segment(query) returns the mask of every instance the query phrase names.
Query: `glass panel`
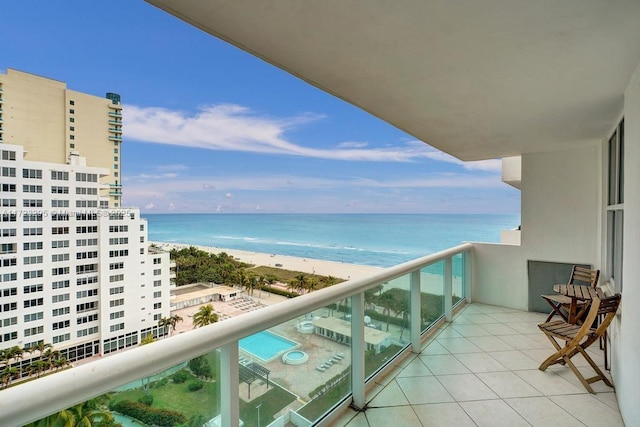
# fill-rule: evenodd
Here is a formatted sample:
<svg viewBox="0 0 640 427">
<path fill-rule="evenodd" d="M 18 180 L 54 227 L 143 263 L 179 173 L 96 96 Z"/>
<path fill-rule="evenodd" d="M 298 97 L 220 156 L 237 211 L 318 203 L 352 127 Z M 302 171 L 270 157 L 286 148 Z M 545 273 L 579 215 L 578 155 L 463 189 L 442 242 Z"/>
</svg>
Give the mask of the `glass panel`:
<svg viewBox="0 0 640 427">
<path fill-rule="evenodd" d="M 454 307 L 464 298 L 465 292 L 465 283 L 464 270 L 466 253 L 461 253 L 452 257 L 452 303 Z"/>
<path fill-rule="evenodd" d="M 624 203 L 624 119 L 619 126 L 619 147 L 618 154 L 619 152 L 618 163 L 618 203 Z"/>
<path fill-rule="evenodd" d="M 274 412 L 268 417 L 263 417 L 261 406 L 260 425 L 267 425 L 275 420 L 275 414 L 288 405 L 295 409 L 296 413 L 290 415 L 294 417 L 299 416 L 312 422 L 321 417 L 351 392 L 351 299 L 347 298 L 281 325 L 272 330 L 300 344 L 291 351 L 285 353 L 275 362 L 269 365 L 273 371 L 274 382 L 279 383 L 292 393 L 293 400 L 285 399 L 281 396 L 278 405 L 270 402 L 271 397 L 263 400 L 265 405 L 274 405 Z M 244 425 L 259 425 L 250 422 Z"/>
<path fill-rule="evenodd" d="M 365 293 L 365 376 L 368 378 L 388 362 L 410 342 L 410 275 L 406 275 L 376 287 Z"/>
<path fill-rule="evenodd" d="M 613 251 L 614 252 L 613 259 L 613 269 L 615 280 L 615 288 L 617 292 L 622 292 L 623 288 L 622 276 L 623 266 L 623 236 L 624 224 L 623 220 L 624 212 L 621 210 L 615 210 L 615 216 L 614 239 L 615 239 Z"/>
<path fill-rule="evenodd" d="M 444 261 L 440 261 L 421 270 L 421 318 L 422 332 L 424 332 L 437 320 L 444 315 Z"/>
<path fill-rule="evenodd" d="M 614 132 L 609 141 L 608 147 L 609 151 L 608 168 L 609 168 L 608 179 L 608 205 L 613 205 L 617 203 L 616 197 L 617 195 L 616 189 L 617 179 L 617 132 Z"/>
<path fill-rule="evenodd" d="M 142 423 L 149 425 L 202 425 L 219 414 L 220 400 L 219 381 L 216 381 L 219 370 L 219 360 L 216 350 L 189 362 L 185 362 L 153 376 L 135 380 L 111 392 L 65 410 L 30 425 L 62 425 L 63 420 L 61 416 L 74 417 L 73 425 L 80 425 L 84 416 L 90 416 L 92 422 L 103 421 L 113 418 L 115 422 L 127 426 Z M 108 423 L 97 423 L 96 425 L 107 425 Z M 199 374 L 195 374 L 194 367 Z M 196 364 L 201 367 L 196 369 Z"/>
</svg>

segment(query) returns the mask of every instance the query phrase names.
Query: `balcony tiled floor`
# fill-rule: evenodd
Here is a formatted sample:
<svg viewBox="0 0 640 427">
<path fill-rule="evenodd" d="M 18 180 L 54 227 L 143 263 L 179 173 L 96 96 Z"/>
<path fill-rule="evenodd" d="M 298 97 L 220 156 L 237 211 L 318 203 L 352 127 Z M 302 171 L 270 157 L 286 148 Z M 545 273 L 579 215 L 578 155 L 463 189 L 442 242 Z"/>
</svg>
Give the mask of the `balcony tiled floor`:
<svg viewBox="0 0 640 427">
<path fill-rule="evenodd" d="M 481 304 L 470 304 L 458 313 L 453 322 L 445 325 L 423 346 L 422 352 L 404 359 L 391 374 L 380 380 L 367 396 L 368 408 L 362 414 L 349 409 L 332 425 L 353 427 L 414 426 L 564 426 L 622 426 L 615 393 L 601 381 L 592 385 L 597 394 L 589 394 L 568 367 L 555 365 L 543 372 L 538 369 L 539 364 L 553 352 L 553 347 L 536 326 L 545 320 L 546 315 Z M 595 343 L 589 351 L 598 364 L 603 364 L 603 354 Z M 588 373 L 586 361 L 579 355 L 572 358 L 580 369 Z"/>
</svg>

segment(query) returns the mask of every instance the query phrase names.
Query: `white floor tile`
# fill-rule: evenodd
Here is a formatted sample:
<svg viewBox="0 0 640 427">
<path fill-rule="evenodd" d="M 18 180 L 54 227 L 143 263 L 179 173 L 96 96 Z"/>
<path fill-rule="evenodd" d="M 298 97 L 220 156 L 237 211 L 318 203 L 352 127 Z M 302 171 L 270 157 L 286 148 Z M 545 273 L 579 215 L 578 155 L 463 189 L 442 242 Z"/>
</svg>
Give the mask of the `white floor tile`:
<svg viewBox="0 0 640 427">
<path fill-rule="evenodd" d="M 428 427 L 455 426 L 456 427 L 475 427 L 476 425 L 458 403 L 442 403 L 438 404 L 416 405 L 413 408 L 423 426 Z"/>
<path fill-rule="evenodd" d="M 604 426 L 611 427 L 624 425 L 619 413 L 589 394 L 583 395 L 575 395 L 550 397 L 551 400 L 588 426 Z"/>
<path fill-rule="evenodd" d="M 531 397 L 532 396 L 542 396 L 542 393 L 512 372 L 490 372 L 477 374 L 478 378 L 484 382 L 489 387 L 501 398 Z"/>
<path fill-rule="evenodd" d="M 467 413 L 478 426 L 483 427 L 510 427 L 529 426 L 531 425 L 513 409 L 502 400 L 486 400 L 482 401 L 477 401 L 461 402 L 460 404 Z"/>
<path fill-rule="evenodd" d="M 464 401 L 497 399 L 498 397 L 489 387 L 476 376 L 473 374 L 461 374 L 459 375 L 444 375 L 436 377 L 453 398 L 458 402 Z"/>
<path fill-rule="evenodd" d="M 533 426 L 546 427 L 554 426 L 571 427 L 579 427 L 585 425 L 563 409 L 556 405 L 551 400 L 546 397 L 527 397 L 523 398 L 505 399 L 505 402 L 509 405 Z"/>
<path fill-rule="evenodd" d="M 475 373 L 486 372 L 507 371 L 508 369 L 503 365 L 492 357 L 487 353 L 466 353 L 462 354 L 457 354 L 456 358 L 462 362 L 471 372 Z"/>
<path fill-rule="evenodd" d="M 451 353 L 467 353 L 482 352 L 481 349 L 466 338 L 462 337 L 463 338 L 438 338 L 437 341 Z"/>
<path fill-rule="evenodd" d="M 452 402 L 455 400 L 446 390 L 435 377 L 420 377 L 414 378 L 409 377 L 405 378 L 399 378 L 396 380 L 402 391 L 409 401 L 411 405 L 431 403 L 437 403 Z"/>
<path fill-rule="evenodd" d="M 447 355 L 443 355 L 421 356 L 421 359 L 433 375 L 456 374 L 471 373 L 454 355 L 449 354 Z"/>
</svg>

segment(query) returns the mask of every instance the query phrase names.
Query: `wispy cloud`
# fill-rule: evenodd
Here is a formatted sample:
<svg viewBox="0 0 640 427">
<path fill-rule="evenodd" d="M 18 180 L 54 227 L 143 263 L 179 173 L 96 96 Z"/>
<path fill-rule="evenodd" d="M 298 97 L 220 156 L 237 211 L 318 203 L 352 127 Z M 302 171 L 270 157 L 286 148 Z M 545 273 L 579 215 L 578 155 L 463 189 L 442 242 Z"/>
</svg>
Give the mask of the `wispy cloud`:
<svg viewBox="0 0 640 427">
<path fill-rule="evenodd" d="M 305 124 L 321 120 L 325 116 L 309 113 L 283 118 L 275 118 L 259 114 L 245 107 L 232 104 L 219 104 L 203 107 L 193 114 L 181 111 L 152 107 L 126 106 L 125 126 L 127 138 L 143 142 L 165 144 L 216 150 L 288 155 L 333 160 L 385 162 L 406 162 L 428 159 L 459 164 L 469 169 L 495 171 L 495 164 L 478 162 L 474 165 L 470 165 L 436 150 L 420 141 L 410 141 L 378 148 L 371 147 L 367 142 L 348 141 L 335 143 L 331 146 L 323 149 L 306 147 L 287 138 L 287 132 L 297 129 Z"/>
</svg>

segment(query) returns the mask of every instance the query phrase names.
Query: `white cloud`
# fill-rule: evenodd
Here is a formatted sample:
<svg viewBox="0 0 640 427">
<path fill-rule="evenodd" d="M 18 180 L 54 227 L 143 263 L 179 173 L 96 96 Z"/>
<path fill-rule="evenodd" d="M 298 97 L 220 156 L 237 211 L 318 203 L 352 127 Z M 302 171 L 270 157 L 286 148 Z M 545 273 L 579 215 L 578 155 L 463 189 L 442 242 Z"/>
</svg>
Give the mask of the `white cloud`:
<svg viewBox="0 0 640 427">
<path fill-rule="evenodd" d="M 179 175 L 176 173 L 168 173 L 152 174 L 148 174 L 142 173 L 128 179 L 148 180 L 165 179 L 167 179 L 175 178 Z"/>
<path fill-rule="evenodd" d="M 127 113 L 125 117 L 127 137 L 142 142 L 166 144 L 205 149 L 299 156 L 322 159 L 351 161 L 404 162 L 426 159 L 456 163 L 469 168 L 464 162 L 436 150 L 421 141 L 409 141 L 399 145 L 377 148 L 369 148 L 366 142 L 349 141 L 338 143 L 336 147 L 324 149 L 306 147 L 295 143 L 286 138 L 286 133 L 304 124 L 322 119 L 325 116 L 309 113 L 282 119 L 262 116 L 245 107 L 231 104 L 220 104 L 203 107 L 195 114 L 155 107 L 140 107 L 133 105 L 126 106 Z M 488 170 L 481 164 L 472 168 L 495 171 L 492 165 Z"/>
<path fill-rule="evenodd" d="M 338 144 L 337 147 L 340 148 L 363 148 L 368 146 L 369 144 L 365 142 L 358 142 L 352 141 L 354 142 L 343 142 Z"/>
<path fill-rule="evenodd" d="M 152 202 L 149 203 L 144 206 L 145 209 L 149 210 L 153 210 L 155 208 L 155 204 Z"/>
<path fill-rule="evenodd" d="M 225 194 L 225 197 L 231 199 L 234 197 L 232 193 L 229 192 Z"/>
</svg>

